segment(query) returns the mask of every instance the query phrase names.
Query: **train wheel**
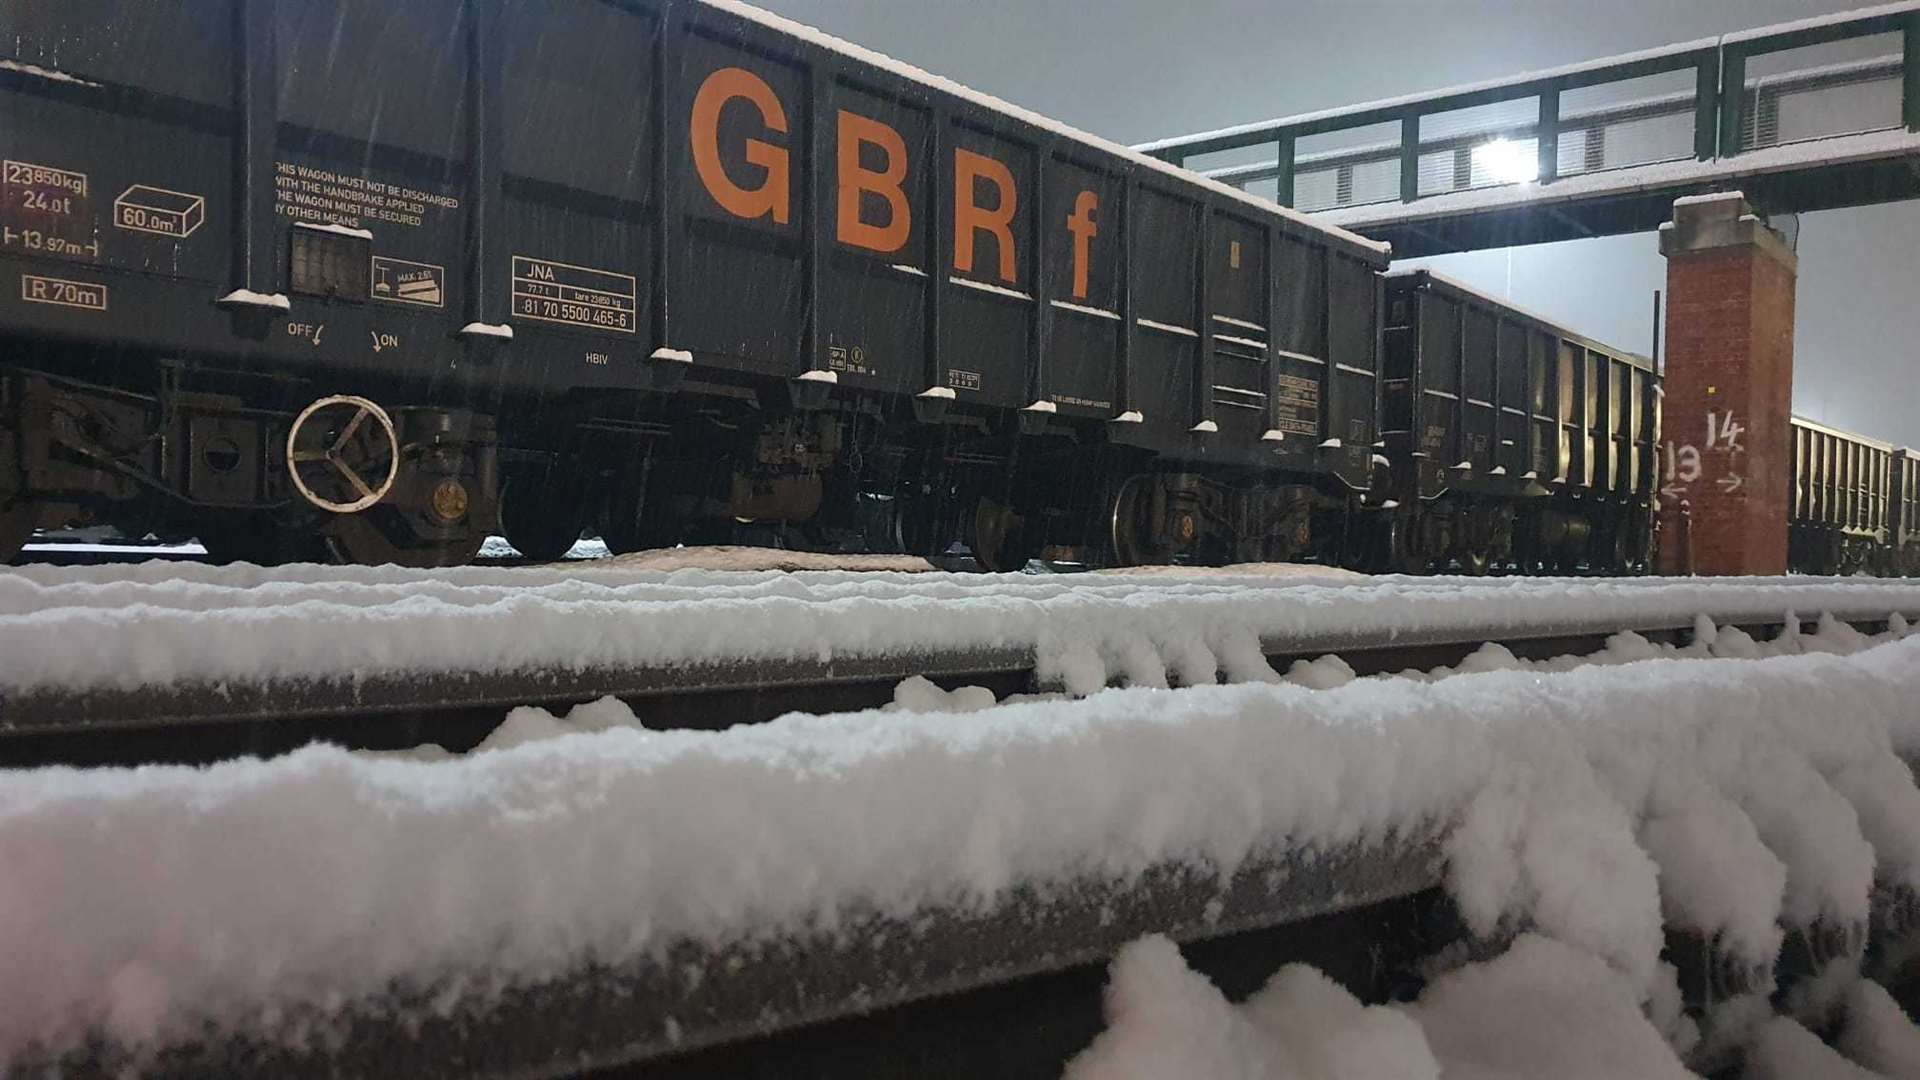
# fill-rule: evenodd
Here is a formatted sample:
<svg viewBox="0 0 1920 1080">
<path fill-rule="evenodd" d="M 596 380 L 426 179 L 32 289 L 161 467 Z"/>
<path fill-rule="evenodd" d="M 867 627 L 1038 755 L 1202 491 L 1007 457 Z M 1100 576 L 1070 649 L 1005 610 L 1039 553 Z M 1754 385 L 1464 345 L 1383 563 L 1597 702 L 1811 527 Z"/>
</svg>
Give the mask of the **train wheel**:
<svg viewBox="0 0 1920 1080">
<path fill-rule="evenodd" d="M 1601 551 L 1594 560 L 1597 564 L 1594 568 L 1612 575 L 1618 575 L 1626 572 L 1629 555 L 1629 544 L 1628 531 L 1624 522 L 1616 520 L 1608 528 Z"/>
<path fill-rule="evenodd" d="M 274 522 L 263 515 L 250 515 L 217 522 L 209 520 L 198 529 L 197 538 L 214 562 L 222 564 L 242 562 L 265 566 L 275 565 L 282 561 L 279 530 Z"/>
<path fill-rule="evenodd" d="M 37 525 L 38 507 L 24 499 L 17 499 L 0 509 L 0 563 L 8 562 L 18 555 L 32 535 Z"/>
<path fill-rule="evenodd" d="M 1137 474 L 1120 482 L 1110 502 L 1109 541 L 1113 563 L 1118 566 L 1159 565 L 1171 563 L 1174 552 L 1172 546 L 1156 541 L 1151 532 L 1152 478 L 1145 474 Z"/>
<path fill-rule="evenodd" d="M 431 568 L 465 565 L 476 557 L 486 537 L 481 530 L 471 530 L 449 539 L 430 542 L 397 543 L 378 525 L 365 514 L 338 515 L 324 524 L 324 543 L 336 561 L 359 565 L 394 565 L 410 568 Z"/>
<path fill-rule="evenodd" d="M 1843 539 L 1838 533 L 1830 533 L 1824 538 L 1818 573 L 1825 576 L 1839 576 L 1844 573 L 1845 557 L 1845 544 Z"/>
<path fill-rule="evenodd" d="M 1032 557 L 1032 546 L 1027 542 L 1027 520 L 1011 507 L 982 496 L 976 503 L 971 538 L 969 545 L 974 559 L 983 569 L 992 572 L 1011 572 L 1023 570 Z"/>
<path fill-rule="evenodd" d="M 503 533 L 513 548 L 529 559 L 540 562 L 558 561 L 571 549 L 580 536 L 581 528 L 572 500 L 563 493 L 553 493 L 550 470 L 517 469 L 507 473 L 501 485 L 499 516 Z M 539 497 L 544 488 L 551 495 L 546 500 Z"/>
<path fill-rule="evenodd" d="M 905 485 L 896 497 L 896 519 L 902 549 L 906 554 L 930 557 L 943 555 L 957 538 L 952 516 L 945 501 L 929 488 L 918 485 Z"/>
<path fill-rule="evenodd" d="M 1383 568 L 1384 572 L 1412 575 L 1426 574 L 1432 568 L 1433 558 L 1425 549 L 1418 519 L 1395 515 L 1389 518 L 1390 524 L 1383 545 L 1387 556 Z"/>
<path fill-rule="evenodd" d="M 654 512 L 656 508 L 635 486 L 627 486 L 608 495 L 595 521 L 596 528 L 610 551 L 616 555 L 672 547 L 682 539 L 685 529 L 684 524 Z"/>
<path fill-rule="evenodd" d="M 906 528 L 904 517 L 910 508 L 902 495 L 863 491 L 856 495 L 854 515 L 859 546 L 866 554 L 894 554 L 909 553 Z"/>
</svg>

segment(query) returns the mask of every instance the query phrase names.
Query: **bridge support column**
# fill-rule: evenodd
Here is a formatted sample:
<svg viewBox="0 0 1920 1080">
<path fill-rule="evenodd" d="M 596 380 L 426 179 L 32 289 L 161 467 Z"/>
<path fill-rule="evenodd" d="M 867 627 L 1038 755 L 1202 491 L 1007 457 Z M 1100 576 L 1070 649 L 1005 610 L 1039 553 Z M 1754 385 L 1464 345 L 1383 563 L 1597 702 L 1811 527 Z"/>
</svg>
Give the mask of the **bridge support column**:
<svg viewBox="0 0 1920 1080">
<path fill-rule="evenodd" d="M 1672 221 L 1661 228 L 1661 250 L 1668 260 L 1663 428 L 1663 498 L 1689 502 L 1691 559 L 1695 572 L 1706 575 L 1781 574 L 1786 572 L 1794 313 L 1798 261 L 1781 236 L 1756 218 L 1739 192 L 1677 200 Z"/>
</svg>

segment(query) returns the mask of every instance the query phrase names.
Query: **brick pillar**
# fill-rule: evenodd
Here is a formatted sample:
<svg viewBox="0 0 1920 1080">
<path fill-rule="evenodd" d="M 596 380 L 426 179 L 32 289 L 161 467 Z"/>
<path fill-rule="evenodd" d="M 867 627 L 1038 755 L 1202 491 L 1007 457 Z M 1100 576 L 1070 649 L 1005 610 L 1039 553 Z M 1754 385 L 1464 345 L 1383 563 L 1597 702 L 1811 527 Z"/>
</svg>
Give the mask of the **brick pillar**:
<svg viewBox="0 0 1920 1080">
<path fill-rule="evenodd" d="M 1664 400 L 1662 420 L 1663 498 L 1691 504 L 1691 562 L 1702 575 L 1782 574 L 1786 571 L 1793 335 L 1797 260 L 1782 238 L 1755 217 L 1739 192 L 1676 201 L 1673 221 L 1661 228 L 1661 250 L 1668 260 Z"/>
</svg>

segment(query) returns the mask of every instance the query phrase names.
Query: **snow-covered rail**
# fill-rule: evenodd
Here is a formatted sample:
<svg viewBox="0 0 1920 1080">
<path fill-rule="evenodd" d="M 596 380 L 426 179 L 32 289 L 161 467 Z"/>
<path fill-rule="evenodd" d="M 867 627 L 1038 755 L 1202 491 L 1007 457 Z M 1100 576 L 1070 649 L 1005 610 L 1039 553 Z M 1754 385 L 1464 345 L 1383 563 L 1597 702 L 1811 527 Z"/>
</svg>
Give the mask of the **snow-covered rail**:
<svg viewBox="0 0 1920 1080">
<path fill-rule="evenodd" d="M 1153 687 L 1272 679 L 1271 658 L 1603 637 L 1619 631 L 1684 632 L 1703 616 L 1719 624 L 1778 625 L 1790 615 L 1860 622 L 1920 614 L 1920 587 L 1855 579 L 1665 580 L 1414 579 L 1302 580 L 1249 575 L 1088 575 L 1051 577 L 896 574 L 644 573 L 467 569 L 425 573 L 386 569 L 153 567 L 27 570 L 0 576 L 0 735 L 77 728 L 479 711 L 491 718 L 514 704 L 568 704 L 610 695 L 638 703 L 719 691 L 755 690 L 763 710 L 809 705 L 779 695 L 802 687 L 855 686 L 883 701 L 893 683 L 910 676 L 1012 680 L 1084 694 L 1113 682 Z M 858 693 L 836 707 L 867 703 Z"/>
<path fill-rule="evenodd" d="M 197 1072 L 544 1075 L 662 1055 L 1102 957 L 1145 930 L 1201 938 L 1445 885 L 1479 940 L 1531 930 L 1596 959 L 1669 1045 L 1737 1044 L 1765 993 L 1711 1015 L 1690 1037 L 1661 954 L 1663 929 L 1685 931 L 1749 962 L 1778 952 L 1784 935 L 1867 925 L 1873 891 L 1920 886 L 1920 792 L 1897 755 L 1920 752 L 1920 646 L 1897 624 L 1877 645 L 1830 621 L 1799 655 L 1733 660 L 1761 652 L 1742 634 L 1703 627 L 1684 657 L 1564 671 L 1490 671 L 1433 681 L 1363 680 L 1325 691 L 1276 683 L 1129 689 L 976 710 L 799 716 L 722 732 L 646 731 L 620 703 L 594 703 L 566 719 L 523 714 L 519 726 L 571 732 L 441 761 L 378 759 L 327 747 L 202 769 L 44 770 L 7 776 L 0 805 L 0 1062 Z M 1816 979 L 1801 989 L 1806 1009 L 1820 1009 Z"/>
</svg>

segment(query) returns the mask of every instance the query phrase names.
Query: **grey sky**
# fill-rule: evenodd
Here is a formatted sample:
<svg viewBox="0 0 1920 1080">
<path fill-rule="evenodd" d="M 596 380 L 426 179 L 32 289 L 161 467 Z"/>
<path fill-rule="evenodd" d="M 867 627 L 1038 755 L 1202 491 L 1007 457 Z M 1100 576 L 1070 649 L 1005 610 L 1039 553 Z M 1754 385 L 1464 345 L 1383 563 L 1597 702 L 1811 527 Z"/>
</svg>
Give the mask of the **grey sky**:
<svg viewBox="0 0 1920 1080">
<path fill-rule="evenodd" d="M 1131 142 L 1469 82 L 1861 6 L 1856 0 L 1189 0 L 755 0 L 770 9 L 1119 142 Z M 1818 420 L 1897 442 L 1920 444 L 1920 290 L 1920 203 L 1803 215 L 1800 221 L 1795 407 Z M 1664 264 L 1651 234 L 1447 257 L 1431 264 L 1607 341 L 1644 352 L 1651 346 L 1652 292 L 1664 285 Z"/>
</svg>

